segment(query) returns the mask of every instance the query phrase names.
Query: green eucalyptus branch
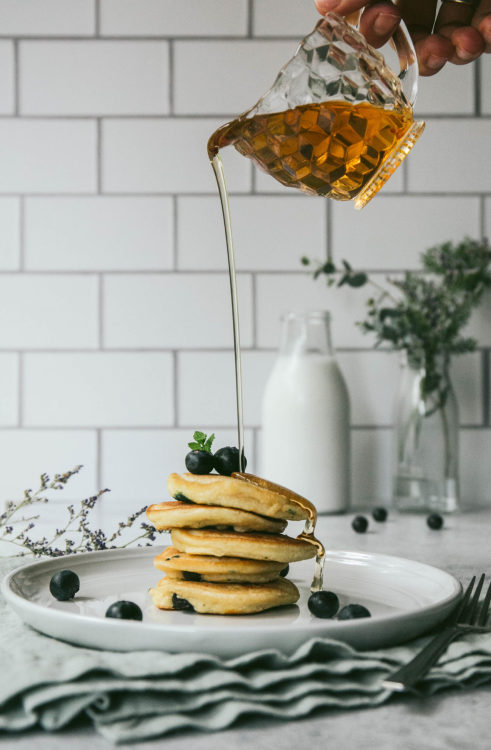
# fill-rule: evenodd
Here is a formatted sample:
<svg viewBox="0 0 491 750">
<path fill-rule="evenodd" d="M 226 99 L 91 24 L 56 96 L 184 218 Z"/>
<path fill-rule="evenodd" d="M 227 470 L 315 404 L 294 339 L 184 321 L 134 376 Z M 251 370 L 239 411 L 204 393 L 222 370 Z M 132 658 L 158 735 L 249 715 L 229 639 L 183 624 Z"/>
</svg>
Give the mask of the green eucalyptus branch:
<svg viewBox="0 0 491 750">
<path fill-rule="evenodd" d="M 400 278 L 386 278 L 386 284 L 382 285 L 370 278 L 367 273 L 353 269 L 346 260 L 338 268 L 331 259 L 324 263 L 312 261 L 306 257 L 301 258 L 302 265 L 313 268 L 313 279 L 324 278 L 328 286 L 360 288 L 370 285 L 376 293 L 367 300 L 367 313 L 364 320 L 357 322 L 362 331 L 375 337 L 375 347 L 383 346 L 388 350 L 405 352 L 410 366 L 426 371 L 421 386 L 425 397 L 431 394 L 436 395 L 434 410 L 443 406 L 448 396 L 444 384 L 451 356 L 473 351 L 477 345 L 476 340 L 462 334 L 474 309 L 478 306 L 485 290 L 491 287 L 491 249 L 487 240 L 479 241 L 466 238 L 456 245 L 449 242 L 430 248 L 421 254 L 421 271 L 408 271 Z"/>
</svg>

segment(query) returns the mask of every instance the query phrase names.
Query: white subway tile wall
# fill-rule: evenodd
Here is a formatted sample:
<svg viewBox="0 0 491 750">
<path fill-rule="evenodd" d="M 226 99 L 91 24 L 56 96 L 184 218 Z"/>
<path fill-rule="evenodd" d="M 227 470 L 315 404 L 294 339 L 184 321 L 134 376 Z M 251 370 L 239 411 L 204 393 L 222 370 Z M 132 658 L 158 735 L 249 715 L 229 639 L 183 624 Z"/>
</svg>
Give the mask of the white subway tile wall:
<svg viewBox="0 0 491 750">
<path fill-rule="evenodd" d="M 95 31 L 96 6 L 93 0 L 21 0 L 0 0 L 0 26 L 3 35 L 22 36 L 41 36 L 45 37 L 68 36 L 80 36 L 93 35 Z"/>
<path fill-rule="evenodd" d="M 19 42 L 20 95 L 19 108 L 21 115 L 131 115 L 138 112 L 144 115 L 166 115 L 169 109 L 169 48 L 167 42 L 147 41 L 56 41 L 35 41 Z"/>
<path fill-rule="evenodd" d="M 20 497 L 25 487 L 36 488 L 40 472 L 62 472 L 80 463 L 85 467 L 56 498 L 61 504 L 111 487 L 101 502 L 99 518 L 109 526 L 145 504 L 166 498 L 166 475 L 184 469 L 184 456 L 194 428 L 216 433 L 216 447 L 236 443 L 231 319 L 222 221 L 215 180 L 206 155 L 206 140 L 217 127 L 256 102 L 318 18 L 310 0 L 0 0 L 0 452 L 2 459 L 0 502 Z M 351 395 L 353 502 L 358 507 L 390 500 L 392 402 L 398 379 L 398 356 L 373 349 L 371 340 L 355 325 L 364 315 L 368 290 L 327 289 L 323 281 L 313 282 L 299 260 L 303 254 L 321 260 L 330 256 L 373 272 L 375 281 L 417 267 L 420 252 L 438 242 L 491 235 L 491 58 L 477 64 L 445 68 L 438 76 L 421 81 L 416 113 L 427 120 L 427 129 L 406 162 L 375 200 L 361 214 L 348 205 L 297 195 L 262 173 L 232 149 L 223 153 L 231 201 L 239 280 L 247 468 L 261 471 L 261 399 L 279 340 L 280 315 L 287 310 L 330 309 L 333 338 Z M 488 453 L 491 449 L 490 399 L 491 293 L 468 327 L 478 341 L 477 351 L 454 361 L 453 374 L 460 405 L 463 504 L 491 502 Z"/>
<path fill-rule="evenodd" d="M 2 197 L 0 200 L 0 232 L 2 247 L 0 254 L 0 270 L 18 270 L 20 265 L 20 202 L 19 198 L 11 197 Z"/>
<path fill-rule="evenodd" d="M 14 62 L 14 45 L 12 41 L 0 41 L 0 115 L 13 115 L 15 106 L 15 85 Z"/>
</svg>

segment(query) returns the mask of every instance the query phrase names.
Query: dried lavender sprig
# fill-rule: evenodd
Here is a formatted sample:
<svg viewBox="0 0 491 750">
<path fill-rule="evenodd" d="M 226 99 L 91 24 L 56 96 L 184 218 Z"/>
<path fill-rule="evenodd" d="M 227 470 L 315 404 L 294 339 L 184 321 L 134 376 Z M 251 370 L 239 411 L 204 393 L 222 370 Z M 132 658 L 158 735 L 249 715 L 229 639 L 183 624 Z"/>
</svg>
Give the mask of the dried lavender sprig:
<svg viewBox="0 0 491 750">
<path fill-rule="evenodd" d="M 72 504 L 67 506 L 68 518 L 64 526 L 56 530 L 51 539 L 32 540 L 27 534 L 34 526 L 33 520 L 38 520 L 40 516 L 13 518 L 21 508 L 40 502 L 49 503 L 49 498 L 42 496 L 45 491 L 51 489 L 58 490 L 63 489 L 71 477 L 79 472 L 82 464 L 63 474 L 55 474 L 52 480 L 46 472 L 41 475 L 39 488 L 34 492 L 30 489 L 25 490 L 23 499 L 19 503 L 8 502 L 6 511 L 0 515 L 0 540 L 15 545 L 23 550 L 19 555 L 30 553 L 36 556 L 51 556 L 55 557 L 70 553 L 115 548 L 119 545 L 112 544 L 121 536 L 124 529 L 130 528 L 145 511 L 145 507 L 130 515 L 126 521 L 119 522 L 115 531 L 109 536 L 100 529 L 91 529 L 88 517 L 100 497 L 109 490 L 103 489 L 93 496 L 82 500 L 78 512 Z M 144 532 L 119 547 L 124 548 L 142 539 L 155 540 L 155 529 L 147 523 L 141 523 L 140 528 Z M 64 538 L 64 549 L 57 548 L 54 543 L 69 533 L 79 535 L 78 543 L 71 539 Z M 16 523 L 28 523 L 13 537 L 12 535 Z"/>
</svg>

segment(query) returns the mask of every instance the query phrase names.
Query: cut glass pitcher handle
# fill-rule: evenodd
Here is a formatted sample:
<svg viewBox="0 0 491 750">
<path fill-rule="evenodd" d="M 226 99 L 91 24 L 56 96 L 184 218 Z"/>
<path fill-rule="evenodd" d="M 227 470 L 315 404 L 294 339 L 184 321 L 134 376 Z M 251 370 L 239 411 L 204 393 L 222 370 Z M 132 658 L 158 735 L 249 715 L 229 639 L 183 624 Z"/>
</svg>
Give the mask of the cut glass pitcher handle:
<svg viewBox="0 0 491 750">
<path fill-rule="evenodd" d="M 394 33 L 388 43 L 393 48 L 399 60 L 400 71 L 397 75 L 401 82 L 402 91 L 412 107 L 415 102 L 418 89 L 418 81 L 419 69 L 416 52 L 410 35 L 405 23 L 402 18 Z M 359 31 L 359 27 L 362 11 L 361 9 L 345 17 L 345 20 Z"/>
</svg>

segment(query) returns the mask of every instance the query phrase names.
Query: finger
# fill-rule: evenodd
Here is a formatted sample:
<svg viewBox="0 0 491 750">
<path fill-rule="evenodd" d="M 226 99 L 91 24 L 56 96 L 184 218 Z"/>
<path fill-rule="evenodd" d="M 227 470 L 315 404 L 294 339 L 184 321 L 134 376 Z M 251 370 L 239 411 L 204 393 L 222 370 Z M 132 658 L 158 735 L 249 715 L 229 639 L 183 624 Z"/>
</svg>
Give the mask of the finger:
<svg viewBox="0 0 491 750">
<path fill-rule="evenodd" d="M 397 4 L 404 20 L 409 29 L 414 28 L 419 31 L 423 31 L 428 35 L 432 33 L 435 17 L 437 4 L 437 0 L 401 0 Z"/>
<path fill-rule="evenodd" d="M 362 14 L 360 24 L 360 30 L 370 45 L 377 48 L 385 44 L 394 32 L 401 18 L 400 13 L 397 7 L 391 3 L 383 2 L 378 2 L 367 7 Z"/>
<path fill-rule="evenodd" d="M 442 3 L 435 25 L 435 31 L 451 41 L 455 51 L 449 61 L 455 64 L 464 64 L 474 60 L 481 55 L 485 46 L 484 41 L 478 30 L 470 26 L 474 13 L 474 6 L 459 2 L 446 1 Z"/>
<path fill-rule="evenodd" d="M 433 75 L 441 70 L 445 64 L 452 56 L 454 52 L 453 44 L 446 38 L 437 34 L 429 34 L 424 30 L 413 27 L 412 36 L 419 64 L 419 72 L 421 76 L 429 76 Z"/>
<path fill-rule="evenodd" d="M 437 0 L 400 0 L 398 5 L 413 40 L 418 59 L 420 76 L 431 76 L 438 72 L 454 54 L 454 48 L 451 42 L 441 35 L 432 33 L 436 13 Z"/>
<path fill-rule="evenodd" d="M 491 51 L 491 0 L 481 0 L 475 13 L 472 20 L 472 26 L 479 31 L 484 41 L 485 47 L 485 52 L 490 53 Z"/>
</svg>

